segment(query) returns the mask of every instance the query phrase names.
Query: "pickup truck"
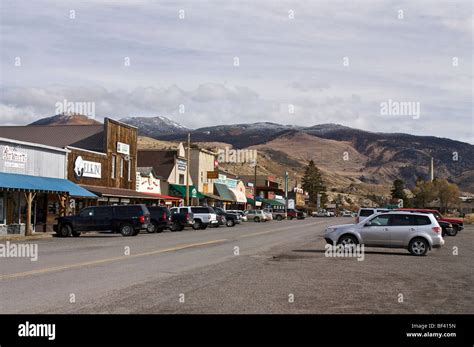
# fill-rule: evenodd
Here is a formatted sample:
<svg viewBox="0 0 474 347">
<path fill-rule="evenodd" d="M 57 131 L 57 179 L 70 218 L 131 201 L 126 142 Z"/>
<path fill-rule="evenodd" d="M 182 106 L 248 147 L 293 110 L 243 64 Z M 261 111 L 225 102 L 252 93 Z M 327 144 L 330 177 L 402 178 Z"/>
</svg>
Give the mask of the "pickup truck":
<svg viewBox="0 0 474 347">
<path fill-rule="evenodd" d="M 238 214 L 229 212 L 219 207 L 214 207 L 216 214 L 225 217 L 225 223 L 227 227 L 232 227 L 236 224 L 240 224 L 240 215 Z"/>
<path fill-rule="evenodd" d="M 194 221 L 192 226 L 194 230 L 205 229 L 209 226 L 213 226 L 220 225 L 216 214 L 212 207 L 206 206 L 183 206 L 179 207 L 175 207 L 171 209 L 172 214 L 178 212 L 181 213 L 189 213 L 193 215 Z"/>
</svg>

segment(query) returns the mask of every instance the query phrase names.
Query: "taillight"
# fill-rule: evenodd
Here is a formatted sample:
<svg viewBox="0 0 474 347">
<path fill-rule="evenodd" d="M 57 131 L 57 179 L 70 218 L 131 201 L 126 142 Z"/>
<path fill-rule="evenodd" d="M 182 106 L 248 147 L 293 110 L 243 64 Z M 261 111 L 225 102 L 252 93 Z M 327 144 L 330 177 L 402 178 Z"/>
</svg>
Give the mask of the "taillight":
<svg viewBox="0 0 474 347">
<path fill-rule="evenodd" d="M 167 215 L 166 212 L 163 212 L 162 219 L 165 220 L 167 219 Z"/>
<path fill-rule="evenodd" d="M 190 220 L 190 216 L 189 213 L 186 213 L 186 218 L 185 216 L 186 220 Z"/>
<path fill-rule="evenodd" d="M 140 216 L 139 217 L 139 222 L 143 224 L 145 223 L 145 217 L 146 216 L 142 215 Z"/>
<path fill-rule="evenodd" d="M 438 226 L 439 227 L 432 227 L 432 231 L 436 233 L 440 233 L 442 229 L 442 228 Z"/>
</svg>

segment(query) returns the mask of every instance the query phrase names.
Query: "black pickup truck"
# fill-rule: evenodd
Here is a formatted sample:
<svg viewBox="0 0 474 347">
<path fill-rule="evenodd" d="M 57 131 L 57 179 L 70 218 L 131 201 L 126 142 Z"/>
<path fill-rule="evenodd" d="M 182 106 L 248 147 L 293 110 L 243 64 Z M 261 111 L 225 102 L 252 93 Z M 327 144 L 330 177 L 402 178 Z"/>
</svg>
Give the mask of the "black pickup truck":
<svg viewBox="0 0 474 347">
<path fill-rule="evenodd" d="M 214 207 L 214 209 L 217 215 L 225 217 L 225 223 L 227 227 L 232 227 L 236 224 L 240 224 L 241 220 L 240 219 L 240 215 L 233 213 L 228 212 L 223 209 L 219 207 Z"/>
</svg>

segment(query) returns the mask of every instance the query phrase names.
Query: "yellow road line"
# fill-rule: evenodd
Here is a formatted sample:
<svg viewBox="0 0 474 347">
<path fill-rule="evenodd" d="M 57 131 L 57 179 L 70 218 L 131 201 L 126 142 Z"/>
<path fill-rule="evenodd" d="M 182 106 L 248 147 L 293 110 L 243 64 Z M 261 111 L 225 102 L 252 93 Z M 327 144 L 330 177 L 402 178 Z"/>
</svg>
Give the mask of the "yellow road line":
<svg viewBox="0 0 474 347">
<path fill-rule="evenodd" d="M 164 249 L 145 252 L 117 257 L 108 258 L 85 262 L 53 267 L 41 269 L 18 273 L 9 274 L 0 276 L 0 280 L 24 277 L 32 275 L 40 274 L 76 268 L 107 263 L 110 262 L 146 256 L 169 252 L 190 248 L 219 243 L 221 243 L 228 240 L 226 239 L 215 240 L 206 242 L 191 244 L 180 246 Z"/>
<path fill-rule="evenodd" d="M 261 232 L 246 234 L 240 236 L 237 238 L 243 238 L 248 237 L 265 234 L 273 232 L 286 230 L 293 229 L 295 228 L 294 224 L 293 226 L 290 226 L 282 228 L 265 231 Z M 300 225 L 300 227 L 305 226 L 305 227 L 314 225 L 318 225 L 322 223 L 309 223 L 311 224 L 306 224 Z"/>
</svg>

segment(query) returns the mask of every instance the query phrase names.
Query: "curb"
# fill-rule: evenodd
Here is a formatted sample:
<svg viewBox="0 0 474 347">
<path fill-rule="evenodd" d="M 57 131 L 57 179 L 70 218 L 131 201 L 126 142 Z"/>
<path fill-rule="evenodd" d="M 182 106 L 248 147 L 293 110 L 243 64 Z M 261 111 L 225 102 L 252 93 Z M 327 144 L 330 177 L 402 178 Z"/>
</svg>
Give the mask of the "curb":
<svg viewBox="0 0 474 347">
<path fill-rule="evenodd" d="M 12 235 L 0 236 L 0 241 L 12 241 L 10 240 L 17 241 L 28 241 L 46 239 L 52 238 L 54 233 L 43 233 L 39 235 L 26 236 L 20 235 Z"/>
</svg>

